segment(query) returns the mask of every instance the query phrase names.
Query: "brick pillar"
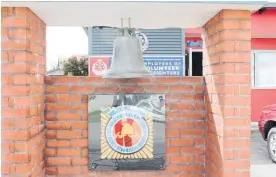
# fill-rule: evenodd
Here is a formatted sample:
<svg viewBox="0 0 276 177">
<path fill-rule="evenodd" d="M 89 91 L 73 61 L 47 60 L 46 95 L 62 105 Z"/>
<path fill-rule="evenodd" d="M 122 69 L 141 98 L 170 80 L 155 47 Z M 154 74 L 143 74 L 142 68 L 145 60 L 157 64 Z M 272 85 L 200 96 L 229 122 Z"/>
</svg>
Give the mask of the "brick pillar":
<svg viewBox="0 0 276 177">
<path fill-rule="evenodd" d="M 2 91 L 2 109 L 1 113 L 2 117 L 2 158 L 2 176 L 44 176 L 44 160 L 43 153 L 45 146 L 44 119 L 44 86 L 45 64 L 45 35 L 46 28 L 44 23 L 32 12 L 27 8 L 1 7 L 2 18 L 1 19 L 2 24 L 1 47 L 2 47 L 1 54 L 2 81 L 1 85 Z"/>
<path fill-rule="evenodd" d="M 250 96 L 251 92 L 250 85 L 250 67 L 251 37 L 251 23 L 250 19 L 251 15 L 250 11 L 234 10 L 222 10 L 205 24 L 203 37 L 205 45 L 204 54 L 204 74 L 206 81 L 206 108 L 207 112 L 206 131 L 206 177 L 250 177 L 250 115 L 251 103 Z"/>
</svg>

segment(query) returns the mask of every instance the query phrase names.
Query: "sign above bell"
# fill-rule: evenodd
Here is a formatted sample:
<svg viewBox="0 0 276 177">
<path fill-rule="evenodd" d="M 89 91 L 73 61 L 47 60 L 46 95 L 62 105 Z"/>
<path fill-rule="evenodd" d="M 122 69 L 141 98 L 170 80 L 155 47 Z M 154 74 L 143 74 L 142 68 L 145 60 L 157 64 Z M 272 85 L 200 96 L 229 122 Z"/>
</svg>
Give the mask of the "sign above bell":
<svg viewBox="0 0 276 177">
<path fill-rule="evenodd" d="M 110 68 L 106 73 L 103 78 L 135 78 L 148 77 L 153 75 L 151 71 L 145 66 L 139 41 L 139 39 L 135 36 L 133 34 L 128 28 L 124 28 L 122 32 L 122 35 L 117 37 L 114 42 L 112 62 Z"/>
</svg>

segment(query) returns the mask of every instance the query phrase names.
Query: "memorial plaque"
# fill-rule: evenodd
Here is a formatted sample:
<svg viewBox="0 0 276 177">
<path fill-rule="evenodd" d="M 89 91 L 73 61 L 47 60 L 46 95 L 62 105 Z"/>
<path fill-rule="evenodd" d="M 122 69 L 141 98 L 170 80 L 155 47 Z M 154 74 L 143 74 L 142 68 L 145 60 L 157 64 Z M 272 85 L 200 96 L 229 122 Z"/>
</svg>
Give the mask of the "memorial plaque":
<svg viewBox="0 0 276 177">
<path fill-rule="evenodd" d="M 88 107 L 89 155 L 89 170 L 160 170 L 165 168 L 165 94 L 115 94 L 113 95 L 89 95 Z"/>
</svg>

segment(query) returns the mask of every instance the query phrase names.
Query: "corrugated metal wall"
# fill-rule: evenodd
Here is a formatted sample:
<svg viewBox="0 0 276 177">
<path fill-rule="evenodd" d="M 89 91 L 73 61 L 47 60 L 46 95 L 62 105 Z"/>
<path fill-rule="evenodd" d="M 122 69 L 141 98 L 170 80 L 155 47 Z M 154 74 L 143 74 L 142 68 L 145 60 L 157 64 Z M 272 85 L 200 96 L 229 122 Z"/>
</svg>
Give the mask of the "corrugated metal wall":
<svg viewBox="0 0 276 177">
<path fill-rule="evenodd" d="M 166 29 L 141 29 L 140 31 L 146 35 L 148 39 L 149 43 L 149 47 L 144 53 L 144 55 L 159 56 L 183 56 L 185 52 L 184 45 L 184 33 L 182 29 L 174 28 L 170 28 Z M 98 29 L 100 28 L 94 28 L 90 27 L 88 29 L 89 51 L 88 49 L 89 55 L 99 56 L 97 55 L 112 55 L 113 46 L 113 42 L 118 33 L 116 29 L 108 28 Z"/>
</svg>

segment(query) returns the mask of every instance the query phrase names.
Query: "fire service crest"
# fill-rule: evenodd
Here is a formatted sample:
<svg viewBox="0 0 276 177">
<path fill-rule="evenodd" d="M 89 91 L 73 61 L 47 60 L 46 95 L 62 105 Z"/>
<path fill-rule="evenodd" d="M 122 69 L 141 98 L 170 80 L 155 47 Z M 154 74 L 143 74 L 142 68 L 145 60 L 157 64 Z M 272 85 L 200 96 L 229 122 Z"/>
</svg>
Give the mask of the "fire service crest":
<svg viewBox="0 0 276 177">
<path fill-rule="evenodd" d="M 89 153 L 89 170 L 153 170 L 164 169 L 165 159 L 165 95 L 159 94 L 123 94 L 118 95 L 89 95 L 88 109 Z"/>
<path fill-rule="evenodd" d="M 153 127 L 152 119 L 145 111 L 140 108 L 132 106 L 120 106 L 116 108 L 106 108 L 101 110 L 101 159 L 112 159 L 135 158 L 153 158 Z"/>
</svg>

